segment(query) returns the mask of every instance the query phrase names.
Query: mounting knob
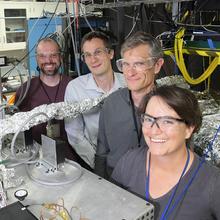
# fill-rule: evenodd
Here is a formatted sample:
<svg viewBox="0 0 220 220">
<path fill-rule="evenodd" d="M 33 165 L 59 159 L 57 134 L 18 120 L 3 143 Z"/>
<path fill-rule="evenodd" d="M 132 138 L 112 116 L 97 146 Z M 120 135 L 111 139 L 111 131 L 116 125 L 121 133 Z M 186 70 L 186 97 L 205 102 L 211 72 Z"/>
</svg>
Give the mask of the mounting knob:
<svg viewBox="0 0 220 220">
<path fill-rule="evenodd" d="M 22 201 L 26 198 L 28 194 L 27 190 L 23 189 L 18 189 L 20 190 L 15 191 L 14 195 L 18 200 Z"/>
</svg>

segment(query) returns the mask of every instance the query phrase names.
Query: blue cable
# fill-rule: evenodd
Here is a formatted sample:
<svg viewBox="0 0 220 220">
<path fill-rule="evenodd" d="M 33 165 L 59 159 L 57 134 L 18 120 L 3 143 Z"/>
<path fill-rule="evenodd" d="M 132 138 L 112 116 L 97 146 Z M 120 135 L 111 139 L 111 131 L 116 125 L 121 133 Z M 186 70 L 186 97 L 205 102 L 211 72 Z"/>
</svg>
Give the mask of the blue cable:
<svg viewBox="0 0 220 220">
<path fill-rule="evenodd" d="M 216 49 L 212 40 L 213 39 L 208 38 L 207 41 L 208 44 L 210 49 Z"/>
<path fill-rule="evenodd" d="M 212 152 L 213 148 L 212 145 L 213 147 L 214 142 L 217 137 L 217 136 L 220 131 L 220 124 L 212 140 L 209 144 L 206 149 L 208 149 L 206 150 L 208 151 L 203 153 L 203 157 L 207 157 L 209 152 Z"/>
</svg>

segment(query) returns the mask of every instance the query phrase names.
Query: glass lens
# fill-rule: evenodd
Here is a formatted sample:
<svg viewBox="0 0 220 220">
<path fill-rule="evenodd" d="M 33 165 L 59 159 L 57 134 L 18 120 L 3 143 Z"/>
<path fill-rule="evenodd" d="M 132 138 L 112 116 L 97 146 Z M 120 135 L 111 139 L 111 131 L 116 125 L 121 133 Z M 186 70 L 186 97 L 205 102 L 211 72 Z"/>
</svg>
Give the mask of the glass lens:
<svg viewBox="0 0 220 220">
<path fill-rule="evenodd" d="M 147 115 L 143 114 L 141 116 L 141 121 L 144 126 L 148 128 L 150 128 L 154 122 L 155 120 L 155 119 Z"/>
<path fill-rule="evenodd" d="M 148 58 L 144 60 L 136 61 L 132 63 L 127 62 L 123 59 L 120 59 L 116 61 L 116 63 L 118 70 L 122 72 L 125 71 L 126 71 L 131 68 L 135 69 L 136 71 L 140 71 L 140 72 L 150 69 L 154 66 L 155 62 L 155 57 L 151 57 L 149 58 Z"/>
<path fill-rule="evenodd" d="M 183 122 L 184 124 L 184 120 L 182 119 L 175 118 L 168 116 L 157 117 L 157 118 L 151 116 L 146 114 L 142 114 L 141 117 L 141 121 L 144 127 L 145 126 L 147 128 L 152 128 L 155 123 L 161 130 L 171 129 L 169 128 L 175 128 L 175 127 L 179 122 Z"/>
<path fill-rule="evenodd" d="M 92 56 L 96 57 L 100 57 L 105 53 L 109 51 L 109 49 L 107 48 L 100 48 L 98 49 L 97 49 L 92 53 L 87 52 L 83 53 L 82 52 L 81 59 L 83 61 L 84 61 L 88 59 L 91 59 Z"/>
<path fill-rule="evenodd" d="M 119 71 L 122 72 L 122 59 L 120 59 L 116 61 L 116 65 Z"/>
</svg>

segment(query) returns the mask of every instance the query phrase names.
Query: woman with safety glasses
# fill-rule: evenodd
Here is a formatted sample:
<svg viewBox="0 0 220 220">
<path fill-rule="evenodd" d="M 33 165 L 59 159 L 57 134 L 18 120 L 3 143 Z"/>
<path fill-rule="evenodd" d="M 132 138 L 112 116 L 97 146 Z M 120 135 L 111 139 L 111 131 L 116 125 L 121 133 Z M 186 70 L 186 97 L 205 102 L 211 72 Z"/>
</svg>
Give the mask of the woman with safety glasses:
<svg viewBox="0 0 220 220">
<path fill-rule="evenodd" d="M 144 198 L 155 206 L 155 220 L 173 219 L 178 220 L 212 220 L 220 219 L 220 169 L 213 166 L 207 163 L 204 158 L 201 158 L 190 150 L 189 141 L 192 136 L 199 128 L 201 124 L 202 117 L 197 100 L 191 91 L 174 86 L 165 86 L 154 89 L 150 94 L 145 96 L 141 107 L 142 129 L 144 137 L 149 148 L 143 147 L 128 151 L 120 160 L 114 170 L 112 176 L 113 181 L 130 191 Z"/>
</svg>

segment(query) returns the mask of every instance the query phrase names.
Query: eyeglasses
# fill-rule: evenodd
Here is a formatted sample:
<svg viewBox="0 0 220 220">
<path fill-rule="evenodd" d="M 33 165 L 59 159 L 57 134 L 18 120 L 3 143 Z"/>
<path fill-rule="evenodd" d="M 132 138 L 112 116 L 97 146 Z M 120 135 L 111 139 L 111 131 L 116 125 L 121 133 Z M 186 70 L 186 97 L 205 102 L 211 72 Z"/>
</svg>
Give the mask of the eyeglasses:
<svg viewBox="0 0 220 220">
<path fill-rule="evenodd" d="M 93 53 L 86 52 L 81 54 L 83 55 L 81 55 L 81 60 L 84 61 L 92 58 L 93 56 L 97 58 L 97 57 L 101 57 L 102 56 L 106 53 L 109 53 L 110 49 L 108 48 L 98 48 L 100 49 L 96 49 Z"/>
<path fill-rule="evenodd" d="M 122 59 L 117 60 L 116 63 L 118 70 L 122 72 L 127 70 L 131 68 L 135 69 L 137 71 L 144 71 L 150 69 L 154 66 L 156 59 L 159 59 L 156 57 L 149 57 L 151 58 L 147 58 L 143 60 L 138 61 L 131 63 L 127 62 L 126 60 Z"/>
<path fill-rule="evenodd" d="M 55 59 L 59 57 L 60 56 L 60 52 L 56 52 L 58 53 L 51 53 L 45 54 L 47 53 L 43 54 L 45 53 L 38 53 L 36 54 L 38 58 L 43 60 L 44 59 L 48 58 L 51 59 Z"/>
<path fill-rule="evenodd" d="M 155 123 L 159 129 L 164 130 L 168 129 L 173 128 L 175 127 L 177 123 L 181 122 L 182 123 L 186 123 L 185 120 L 168 116 L 154 117 L 147 114 L 142 114 L 141 117 L 141 121 L 144 127 L 149 129 L 153 127 Z"/>
</svg>

